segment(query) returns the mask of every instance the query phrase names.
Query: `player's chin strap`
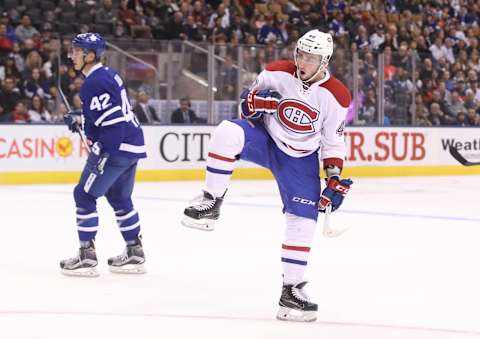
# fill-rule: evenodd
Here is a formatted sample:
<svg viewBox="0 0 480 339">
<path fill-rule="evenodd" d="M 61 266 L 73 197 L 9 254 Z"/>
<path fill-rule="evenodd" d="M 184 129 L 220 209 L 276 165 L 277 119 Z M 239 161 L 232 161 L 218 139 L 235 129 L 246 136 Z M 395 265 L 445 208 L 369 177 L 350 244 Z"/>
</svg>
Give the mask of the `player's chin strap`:
<svg viewBox="0 0 480 339">
<path fill-rule="evenodd" d="M 319 64 L 317 71 L 310 77 L 310 78 L 306 80 L 302 80 L 297 66 L 296 74 L 297 72 L 297 76 L 305 85 L 309 86 L 309 83 L 315 78 L 323 71 L 327 68 Z"/>
<path fill-rule="evenodd" d="M 86 65 L 85 59 L 88 53 L 89 52 L 85 53 L 85 51 L 83 51 L 83 59 L 82 57 L 83 64 L 80 70 L 79 69 L 80 74 L 84 74 L 83 71 L 83 70 Z"/>
<path fill-rule="evenodd" d="M 316 72 L 308 79 L 306 80 L 302 80 L 301 77 L 298 66 L 297 61 L 296 53 L 295 52 L 294 58 L 296 69 L 296 74 L 299 79 L 303 82 L 304 86 L 309 87 L 310 84 L 309 83 L 322 72 L 325 72 L 326 68 L 327 70 L 328 62 L 326 63 L 321 61 Z"/>
<path fill-rule="evenodd" d="M 91 51 L 87 51 L 83 50 L 83 64 L 79 72 L 83 75 L 85 76 L 87 75 L 83 73 L 83 70 L 87 63 L 86 63 L 85 59 L 88 54 Z"/>
</svg>

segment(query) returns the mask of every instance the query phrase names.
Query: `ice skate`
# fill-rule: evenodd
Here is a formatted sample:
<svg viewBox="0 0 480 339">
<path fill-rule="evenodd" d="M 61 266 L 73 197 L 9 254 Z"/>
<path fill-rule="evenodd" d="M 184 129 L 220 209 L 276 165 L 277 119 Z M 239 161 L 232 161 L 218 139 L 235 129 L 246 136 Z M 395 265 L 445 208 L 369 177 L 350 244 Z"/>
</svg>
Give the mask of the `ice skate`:
<svg viewBox="0 0 480 339">
<path fill-rule="evenodd" d="M 182 221 L 182 225 L 189 227 L 207 231 L 212 231 L 214 228 L 215 221 L 219 218 L 220 214 L 220 208 L 223 202 L 223 198 L 225 194 L 221 197 L 215 197 L 211 194 L 205 191 L 204 190 L 203 195 L 193 201 L 191 205 L 187 207 L 184 211 L 184 217 Z"/>
<path fill-rule="evenodd" d="M 95 277 L 99 276 L 97 269 L 97 265 L 98 263 L 94 243 L 95 242 L 91 241 L 88 247 L 80 247 L 78 256 L 77 256 L 64 260 L 60 261 L 61 272 L 66 275 L 70 276 L 91 277 Z"/>
<path fill-rule="evenodd" d="M 113 257 L 108 259 L 109 270 L 114 273 L 137 274 L 141 274 L 146 273 L 146 269 L 144 265 L 145 261 L 145 257 L 141 241 L 139 238 L 136 243 L 132 245 L 127 245 L 123 253 L 123 254 Z"/>
<path fill-rule="evenodd" d="M 316 320 L 316 315 L 318 308 L 317 304 L 310 302 L 308 297 L 303 289 L 307 282 L 306 281 L 291 285 L 293 284 L 283 285 L 281 297 L 279 303 L 280 308 L 277 314 L 277 319 L 285 321 L 312 322 Z"/>
</svg>

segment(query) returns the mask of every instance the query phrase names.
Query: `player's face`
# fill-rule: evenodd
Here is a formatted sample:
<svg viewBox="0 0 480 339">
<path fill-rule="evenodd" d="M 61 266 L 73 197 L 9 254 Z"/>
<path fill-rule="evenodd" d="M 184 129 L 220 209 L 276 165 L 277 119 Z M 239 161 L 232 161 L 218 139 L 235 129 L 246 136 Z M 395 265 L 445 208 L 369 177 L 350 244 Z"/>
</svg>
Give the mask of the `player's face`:
<svg viewBox="0 0 480 339">
<path fill-rule="evenodd" d="M 321 56 L 319 55 L 308 53 L 297 49 L 296 54 L 296 60 L 299 73 L 301 80 L 308 80 L 317 72 L 320 65 L 321 60 Z"/>
<path fill-rule="evenodd" d="M 82 49 L 77 47 L 72 47 L 69 52 L 68 56 L 72 61 L 75 70 L 77 71 L 81 70 L 84 64 L 84 53 Z"/>
</svg>

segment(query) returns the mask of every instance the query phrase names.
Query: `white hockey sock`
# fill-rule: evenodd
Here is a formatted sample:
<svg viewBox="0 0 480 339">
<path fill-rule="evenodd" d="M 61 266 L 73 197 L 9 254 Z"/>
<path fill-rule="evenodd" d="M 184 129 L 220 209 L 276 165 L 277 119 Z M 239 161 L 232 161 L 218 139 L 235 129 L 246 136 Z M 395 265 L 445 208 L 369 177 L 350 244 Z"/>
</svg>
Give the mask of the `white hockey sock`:
<svg viewBox="0 0 480 339">
<path fill-rule="evenodd" d="M 234 169 L 237 155 L 241 153 L 245 140 L 244 130 L 238 125 L 229 121 L 222 121 L 215 130 L 209 144 L 209 149 L 207 161 L 206 176 L 205 184 L 206 190 L 217 197 L 222 196 L 227 188 L 231 175 Z"/>
<path fill-rule="evenodd" d="M 295 284 L 304 280 L 304 276 L 310 251 L 310 245 L 312 241 L 316 227 L 316 223 L 314 220 L 285 213 L 286 221 L 286 226 L 285 239 L 282 245 L 282 257 L 281 255 L 283 269 L 284 281 L 285 284 Z"/>
</svg>

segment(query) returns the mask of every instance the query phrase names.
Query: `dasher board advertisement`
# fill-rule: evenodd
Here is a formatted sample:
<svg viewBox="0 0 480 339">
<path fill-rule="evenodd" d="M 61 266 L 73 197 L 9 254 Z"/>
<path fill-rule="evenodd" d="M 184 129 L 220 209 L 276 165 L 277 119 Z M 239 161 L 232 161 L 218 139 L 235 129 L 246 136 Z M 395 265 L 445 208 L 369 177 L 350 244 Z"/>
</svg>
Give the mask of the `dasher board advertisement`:
<svg viewBox="0 0 480 339">
<path fill-rule="evenodd" d="M 426 175 L 471 174 L 480 174 L 480 166 L 463 167 L 448 152 L 450 146 L 456 147 L 463 156 L 472 161 L 480 161 L 480 129 L 475 128 L 347 127 L 345 131 L 345 137 L 347 149 L 344 174 L 350 176 Z M 72 182 L 76 181 L 87 156 L 87 151 L 80 141 L 78 135 L 70 133 L 63 125 L 0 125 L 0 183 L 41 183 Z M 208 143 L 215 126 L 144 126 L 148 158 L 140 160 L 138 175 L 140 180 L 183 180 L 202 179 L 208 151 Z M 271 178 L 269 171 L 248 162 L 238 161 L 234 178 L 259 179 Z"/>
</svg>

